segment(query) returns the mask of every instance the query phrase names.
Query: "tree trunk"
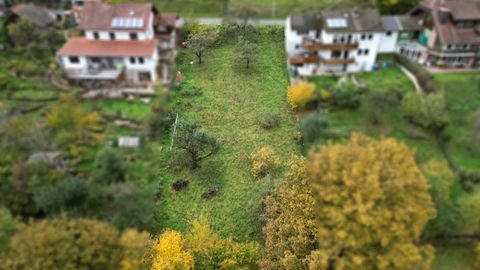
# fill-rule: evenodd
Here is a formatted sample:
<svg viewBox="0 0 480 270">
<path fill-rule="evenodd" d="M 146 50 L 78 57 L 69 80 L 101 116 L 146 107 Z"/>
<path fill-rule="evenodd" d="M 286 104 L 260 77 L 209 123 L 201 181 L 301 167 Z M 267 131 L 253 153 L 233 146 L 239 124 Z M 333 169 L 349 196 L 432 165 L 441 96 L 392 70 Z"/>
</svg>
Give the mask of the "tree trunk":
<svg viewBox="0 0 480 270">
<path fill-rule="evenodd" d="M 196 155 L 195 154 L 191 154 L 191 170 L 196 170 L 198 167 L 198 159 Z"/>
<path fill-rule="evenodd" d="M 200 53 L 197 55 L 198 57 L 199 64 L 202 64 L 202 53 Z"/>
<path fill-rule="evenodd" d="M 249 69 L 250 60 L 251 59 L 247 58 L 246 68 Z"/>
</svg>

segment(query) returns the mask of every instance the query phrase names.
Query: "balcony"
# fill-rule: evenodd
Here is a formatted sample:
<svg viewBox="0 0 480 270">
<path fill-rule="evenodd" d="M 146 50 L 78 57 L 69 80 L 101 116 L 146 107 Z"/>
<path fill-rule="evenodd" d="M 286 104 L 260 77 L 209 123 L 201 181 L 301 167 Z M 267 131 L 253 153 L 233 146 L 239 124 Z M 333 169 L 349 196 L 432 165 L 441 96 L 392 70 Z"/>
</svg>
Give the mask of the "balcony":
<svg viewBox="0 0 480 270">
<path fill-rule="evenodd" d="M 353 58 L 338 58 L 326 59 L 322 58 L 319 62 L 325 65 L 344 65 L 353 64 L 355 63 L 355 59 Z"/>
<path fill-rule="evenodd" d="M 306 50 L 311 51 L 344 51 L 355 50 L 359 48 L 359 44 L 357 43 L 336 43 L 326 44 L 326 43 L 310 41 L 307 40 L 303 42 L 303 46 Z"/>
<path fill-rule="evenodd" d="M 293 56 L 289 57 L 289 63 L 293 65 L 298 64 L 298 65 L 309 64 L 318 64 L 320 60 L 320 58 L 319 56 L 311 55 L 309 56 Z"/>
<path fill-rule="evenodd" d="M 79 79 L 100 80 L 117 80 L 123 72 L 123 68 L 121 69 L 112 69 L 108 68 L 106 69 L 66 69 L 67 76 L 71 79 Z"/>
</svg>

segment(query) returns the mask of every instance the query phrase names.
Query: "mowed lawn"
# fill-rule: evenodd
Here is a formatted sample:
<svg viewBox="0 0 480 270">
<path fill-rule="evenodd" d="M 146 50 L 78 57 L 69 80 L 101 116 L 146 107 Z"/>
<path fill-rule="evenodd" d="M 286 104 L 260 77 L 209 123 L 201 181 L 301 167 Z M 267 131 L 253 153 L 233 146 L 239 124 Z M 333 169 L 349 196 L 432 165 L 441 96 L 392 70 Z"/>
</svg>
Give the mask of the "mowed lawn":
<svg viewBox="0 0 480 270">
<path fill-rule="evenodd" d="M 179 69 L 187 79 L 193 79 L 196 86 L 202 89 L 202 95 L 195 97 L 185 97 L 176 92 L 175 99 L 181 107 L 180 117 L 198 123 L 204 130 L 218 138 L 222 145 L 220 152 L 201 163 L 201 168 L 193 172 L 187 169 L 174 172 L 170 167 L 166 167 L 159 172 L 165 174 L 164 192 L 158 206 L 158 213 L 162 227 L 183 230 L 187 229 L 190 221 L 200 216 L 206 216 L 213 226 L 225 235 L 231 235 L 241 239 L 259 239 L 261 230 L 260 210 L 262 197 L 275 186 L 281 177 L 281 173 L 270 179 L 254 179 L 249 172 L 249 156 L 255 150 L 263 146 L 272 146 L 284 162 L 297 151 L 297 146 L 293 138 L 296 131 L 294 115 L 288 109 L 286 98 L 286 91 L 288 84 L 288 78 L 285 67 L 285 55 L 282 41 L 267 37 L 260 40 L 261 51 L 259 62 L 249 71 L 234 66 L 233 44 L 223 45 L 208 52 L 202 65 L 189 63 L 195 60 L 189 53 L 179 58 Z M 281 124 L 279 128 L 272 130 L 261 129 L 260 122 L 271 113 L 281 116 Z M 179 179 L 188 179 L 191 185 L 185 190 L 177 193 L 170 188 L 170 184 Z M 213 187 L 220 187 L 220 193 L 214 198 L 207 200 L 201 197 L 202 193 Z"/>
<path fill-rule="evenodd" d="M 284 18 L 289 14 L 295 12 L 308 11 L 328 7 L 334 8 L 334 7 L 359 5 L 358 2 L 351 0 L 229 0 L 229 9 L 234 10 L 240 6 L 248 6 L 257 10 L 260 17 L 267 18 L 272 18 L 272 10 L 275 10 L 274 17 L 277 18 Z M 223 17 L 224 1 L 220 0 L 153 0 L 154 3 L 161 12 L 176 12 L 185 17 Z M 130 2 L 133 0 L 116 0 L 116 2 Z M 137 2 L 145 2 L 145 0 L 134 0 Z"/>
</svg>

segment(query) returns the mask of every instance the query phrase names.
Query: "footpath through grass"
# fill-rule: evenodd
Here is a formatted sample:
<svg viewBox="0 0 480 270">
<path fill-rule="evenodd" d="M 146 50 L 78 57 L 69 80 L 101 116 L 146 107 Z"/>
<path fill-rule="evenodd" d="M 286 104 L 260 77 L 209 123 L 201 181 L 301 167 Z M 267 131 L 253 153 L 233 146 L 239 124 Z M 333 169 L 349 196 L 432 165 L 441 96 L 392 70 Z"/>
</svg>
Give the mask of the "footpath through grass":
<svg viewBox="0 0 480 270">
<path fill-rule="evenodd" d="M 202 162 L 201 168 L 193 172 L 187 169 L 175 173 L 166 168 L 163 172 L 167 174 L 163 197 L 158 206 L 162 227 L 185 230 L 192 219 L 202 215 L 207 217 L 211 224 L 225 235 L 231 235 L 243 240 L 250 239 L 260 239 L 261 221 L 259 217 L 262 196 L 267 192 L 279 181 L 281 174 L 271 179 L 256 180 L 249 173 L 249 157 L 252 152 L 262 146 L 272 146 L 284 162 L 298 150 L 293 138 L 296 131 L 294 117 L 289 111 L 286 100 L 286 91 L 288 84 L 288 78 L 285 67 L 285 55 L 282 41 L 274 40 L 267 36 L 260 39 L 261 52 L 258 64 L 252 69 L 247 71 L 241 68 L 234 67 L 233 44 L 223 45 L 208 52 L 202 65 L 195 64 L 191 65 L 189 61 L 196 61 L 191 55 L 184 55 L 179 58 L 179 69 L 187 80 L 193 79 L 196 86 L 201 88 L 203 95 L 195 97 L 186 97 L 176 94 L 176 100 L 182 108 L 180 115 L 184 119 L 197 122 L 204 130 L 218 138 L 223 146 L 219 153 Z M 259 124 L 268 114 L 279 114 L 282 122 L 279 128 L 272 130 L 263 130 Z M 170 188 L 171 183 L 179 179 L 190 179 L 190 185 L 187 190 L 177 193 Z M 201 194 L 213 187 L 220 187 L 219 195 L 209 200 L 202 199 Z"/>
</svg>

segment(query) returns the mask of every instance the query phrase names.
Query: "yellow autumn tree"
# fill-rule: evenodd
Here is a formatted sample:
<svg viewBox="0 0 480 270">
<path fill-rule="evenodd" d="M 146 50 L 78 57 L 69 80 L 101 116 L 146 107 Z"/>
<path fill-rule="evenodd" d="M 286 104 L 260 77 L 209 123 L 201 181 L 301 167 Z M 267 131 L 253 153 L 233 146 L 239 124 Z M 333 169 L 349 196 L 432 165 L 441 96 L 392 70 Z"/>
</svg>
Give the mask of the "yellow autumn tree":
<svg viewBox="0 0 480 270">
<path fill-rule="evenodd" d="M 266 223 L 263 229 L 265 244 L 263 255 L 259 263 L 260 268 L 264 270 L 301 269 L 307 269 L 307 258 L 317 245 L 316 230 L 316 224 L 314 214 L 314 207 L 315 201 L 312 195 L 307 180 L 306 160 L 302 157 L 296 156 L 292 156 L 287 165 L 288 171 L 280 185 L 268 196 L 264 199 L 265 209 L 265 215 Z"/>
<path fill-rule="evenodd" d="M 192 254 L 186 249 L 185 242 L 183 236 L 179 232 L 171 230 L 167 230 L 159 236 L 158 240 L 153 247 L 152 270 L 188 270 L 193 269 L 194 264 L 194 260 Z"/>
<path fill-rule="evenodd" d="M 260 258 L 261 253 L 261 249 L 259 244 L 252 242 L 241 243 L 233 240 L 233 238 L 223 238 L 215 232 L 213 231 L 205 218 L 201 218 L 192 222 L 192 226 L 189 233 L 186 235 L 185 239 L 190 251 L 194 254 L 195 269 L 216 270 L 255 269 L 257 260 Z"/>
<path fill-rule="evenodd" d="M 118 245 L 118 232 L 115 227 L 108 223 L 83 218 L 77 219 L 71 219 L 65 216 L 51 220 L 45 219 L 37 222 L 31 221 L 18 227 L 17 232 L 11 237 L 9 248 L 4 257 L 0 253 L 0 269 L 5 270 L 60 270 L 93 269 L 115 270 L 119 269 L 118 264 L 121 258 L 121 250 Z"/>
<path fill-rule="evenodd" d="M 120 263 L 120 270 L 140 269 L 143 262 L 142 260 L 144 256 L 145 250 L 146 245 L 149 239 L 149 234 L 146 232 L 139 232 L 133 229 L 126 229 L 122 234 L 119 240 L 119 243 L 122 249 L 122 257 Z"/>
<path fill-rule="evenodd" d="M 318 247 L 308 259 L 311 269 L 394 269 L 398 270 L 429 269 L 433 255 L 433 247 L 420 244 L 420 237 L 427 222 L 436 216 L 436 212 L 429 194 L 427 182 L 415 161 L 414 153 L 404 144 L 392 139 L 375 140 L 355 133 L 347 144 L 322 146 L 310 152 L 307 172 L 315 199 L 315 215 L 317 222 Z"/>
<path fill-rule="evenodd" d="M 46 118 L 47 125 L 55 131 L 55 141 L 61 145 L 68 145 L 78 143 L 94 144 L 102 139 L 100 133 L 96 132 L 99 128 L 101 119 L 99 114 L 95 112 L 87 112 L 75 98 L 71 96 L 66 96 L 59 100 L 59 102 L 54 105 L 47 115 Z"/>
<path fill-rule="evenodd" d="M 289 104 L 295 109 L 301 109 L 303 108 L 310 102 L 315 98 L 315 85 L 311 83 L 305 81 L 301 81 L 299 82 L 294 84 L 289 87 L 288 90 L 287 95 Z"/>
</svg>

